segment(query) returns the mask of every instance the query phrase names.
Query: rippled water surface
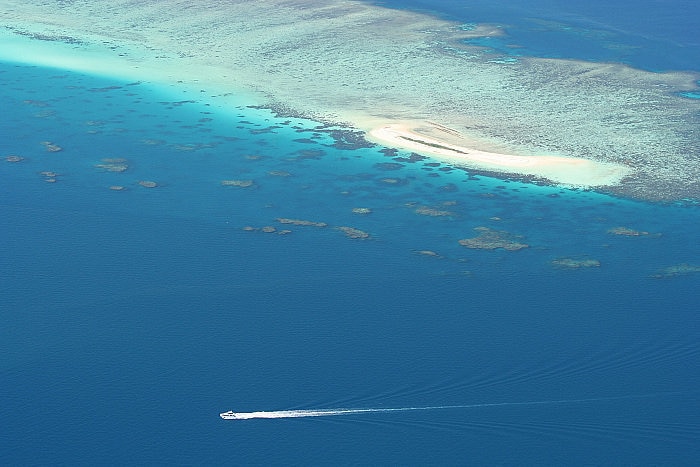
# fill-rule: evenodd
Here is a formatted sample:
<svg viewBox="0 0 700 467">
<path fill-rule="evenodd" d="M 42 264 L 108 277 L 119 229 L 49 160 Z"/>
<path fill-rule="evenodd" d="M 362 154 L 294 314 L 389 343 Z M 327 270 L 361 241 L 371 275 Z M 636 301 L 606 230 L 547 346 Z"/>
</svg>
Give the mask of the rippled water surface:
<svg viewBox="0 0 700 467">
<path fill-rule="evenodd" d="M 348 133 L 307 120 L 279 118 L 264 109 L 223 108 L 207 95 L 141 83 L 97 78 L 44 68 L 1 64 L 0 183 L 1 240 L 0 380 L 3 393 L 0 457 L 5 464 L 506 464 L 635 464 L 690 465 L 698 458 L 698 281 L 700 277 L 699 212 L 693 201 L 661 205 L 474 175 L 410 154 L 347 145 Z M 218 413 L 307 409 L 478 406 L 433 410 L 352 413 L 334 417 L 223 421 Z"/>
</svg>

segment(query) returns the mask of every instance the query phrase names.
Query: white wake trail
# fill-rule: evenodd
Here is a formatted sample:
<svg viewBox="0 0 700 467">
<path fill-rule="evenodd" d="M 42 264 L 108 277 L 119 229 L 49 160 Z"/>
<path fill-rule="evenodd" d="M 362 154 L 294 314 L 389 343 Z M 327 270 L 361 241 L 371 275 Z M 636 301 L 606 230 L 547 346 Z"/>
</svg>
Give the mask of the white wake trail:
<svg viewBox="0 0 700 467">
<path fill-rule="evenodd" d="M 265 411 L 249 412 L 225 412 L 220 414 L 221 418 L 226 419 L 238 419 L 271 418 L 291 418 L 308 417 L 331 416 L 353 414 L 366 413 L 390 412 L 416 410 L 424 410 L 441 408 L 443 407 L 407 407 L 405 408 L 364 408 L 346 409 L 342 408 L 334 409 L 320 409 L 298 410 Z"/>
<path fill-rule="evenodd" d="M 231 411 L 220 413 L 220 418 L 228 420 L 258 419 L 334 416 L 367 413 L 379 413 L 436 410 L 476 408 L 483 407 L 517 406 L 563 404 L 580 403 L 654 397 L 667 394 L 629 395 L 625 396 L 579 399 L 572 399 L 514 402 L 487 403 L 463 405 L 433 406 L 388 408 L 346 408 L 324 409 L 285 410 L 275 411 L 237 412 Z"/>
</svg>

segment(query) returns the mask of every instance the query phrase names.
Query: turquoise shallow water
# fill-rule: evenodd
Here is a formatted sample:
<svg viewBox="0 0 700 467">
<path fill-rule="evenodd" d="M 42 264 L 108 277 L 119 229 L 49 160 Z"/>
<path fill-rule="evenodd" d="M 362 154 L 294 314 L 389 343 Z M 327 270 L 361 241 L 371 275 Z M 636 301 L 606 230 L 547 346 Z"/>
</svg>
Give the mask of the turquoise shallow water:
<svg viewBox="0 0 700 467">
<path fill-rule="evenodd" d="M 205 93 L 183 93 L 146 83 L 127 83 L 46 69 L 2 64 L 0 156 L 22 155 L 22 162 L 0 161 L 1 258 L 0 371 L 3 393 L 0 457 L 5 464 L 223 464 L 466 464 L 692 464 L 698 455 L 698 325 L 696 292 L 700 274 L 667 267 L 700 264 L 697 205 L 657 205 L 473 175 L 425 160 L 410 161 L 410 154 L 384 154 L 378 148 L 338 149 L 330 131 L 306 120 L 276 118 L 268 111 L 241 107 L 231 112 Z M 275 420 L 221 421 L 218 412 L 345 407 L 399 407 L 565 400 L 572 402 Z M 509 232 L 531 247 L 518 251 L 466 249 L 457 240 L 477 236 L 476 226 Z M 571 269 L 552 266 L 560 258 L 599 261 L 600 267 Z M 280 216 L 328 223 L 326 228 L 279 224 Z M 97 168 L 106 159 L 125 158 L 128 169 L 119 173 Z M 369 233 L 370 239 L 349 239 L 335 227 L 350 226 Z M 650 234 L 637 236 L 612 235 L 607 230 L 621 226 Z M 244 230 L 245 226 L 292 230 L 288 235 Z M 221 180 L 254 180 L 251 187 L 221 186 Z M 58 153 L 45 150 L 47 140 L 63 148 Z M 372 209 L 366 216 L 351 212 L 358 206 Z M 139 181 L 157 181 L 157 188 L 140 187 Z M 58 173 L 50 184 L 44 171 Z"/>
</svg>

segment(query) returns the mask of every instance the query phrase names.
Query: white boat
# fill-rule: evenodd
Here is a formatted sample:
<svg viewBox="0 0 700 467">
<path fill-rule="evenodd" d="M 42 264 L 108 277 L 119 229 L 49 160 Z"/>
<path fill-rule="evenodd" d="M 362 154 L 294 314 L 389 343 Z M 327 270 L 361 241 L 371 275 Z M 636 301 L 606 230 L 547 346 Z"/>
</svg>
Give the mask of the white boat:
<svg viewBox="0 0 700 467">
<path fill-rule="evenodd" d="M 231 411 L 227 411 L 227 412 L 220 413 L 220 417 L 223 419 L 237 419 L 237 415 L 235 412 Z"/>
</svg>

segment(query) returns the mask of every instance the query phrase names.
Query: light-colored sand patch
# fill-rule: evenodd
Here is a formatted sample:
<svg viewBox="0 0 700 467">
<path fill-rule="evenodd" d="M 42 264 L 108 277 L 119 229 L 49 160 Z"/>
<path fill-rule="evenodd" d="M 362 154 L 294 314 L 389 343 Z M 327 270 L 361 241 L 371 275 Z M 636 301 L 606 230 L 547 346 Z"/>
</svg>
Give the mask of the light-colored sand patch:
<svg viewBox="0 0 700 467">
<path fill-rule="evenodd" d="M 410 150 L 422 154 L 431 155 L 441 160 L 450 162 L 459 167 L 470 167 L 507 174 L 528 175 L 549 180 L 559 184 L 580 187 L 591 187 L 616 185 L 632 170 L 622 165 L 577 158 L 550 156 L 522 156 L 483 151 L 462 145 L 452 144 L 444 140 L 459 140 L 460 136 L 454 132 L 450 138 L 435 139 L 421 133 L 421 129 L 426 129 L 426 124 L 412 123 L 393 123 L 378 127 L 368 132 L 369 139 L 383 145 Z M 476 143 L 463 139 L 463 144 L 472 146 Z M 435 125 L 427 124 L 428 128 Z"/>
</svg>

